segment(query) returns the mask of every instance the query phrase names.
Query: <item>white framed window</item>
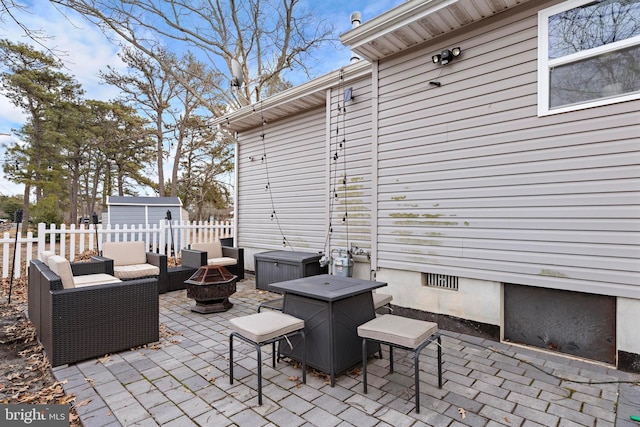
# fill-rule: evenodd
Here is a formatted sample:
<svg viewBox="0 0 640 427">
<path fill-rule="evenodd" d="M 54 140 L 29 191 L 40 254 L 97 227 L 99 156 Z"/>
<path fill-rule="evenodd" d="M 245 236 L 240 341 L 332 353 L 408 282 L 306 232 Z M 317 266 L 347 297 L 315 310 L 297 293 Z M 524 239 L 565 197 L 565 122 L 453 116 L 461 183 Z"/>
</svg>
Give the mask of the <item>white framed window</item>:
<svg viewBox="0 0 640 427">
<path fill-rule="evenodd" d="M 640 99 L 640 0 L 568 0 L 538 13 L 538 115 L 542 116 L 631 100 Z"/>
</svg>

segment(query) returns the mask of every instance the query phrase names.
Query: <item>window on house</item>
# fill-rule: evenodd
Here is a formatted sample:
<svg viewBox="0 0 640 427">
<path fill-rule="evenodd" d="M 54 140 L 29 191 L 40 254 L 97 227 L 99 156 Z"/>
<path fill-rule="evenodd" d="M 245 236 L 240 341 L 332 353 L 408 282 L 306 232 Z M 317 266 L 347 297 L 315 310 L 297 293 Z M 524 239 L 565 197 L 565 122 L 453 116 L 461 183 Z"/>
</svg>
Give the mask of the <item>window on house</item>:
<svg viewBox="0 0 640 427">
<path fill-rule="evenodd" d="M 640 98 L 640 0 L 570 0 L 539 12 L 538 21 L 539 36 L 538 55 L 538 114 L 544 115 L 586 108 Z"/>
</svg>

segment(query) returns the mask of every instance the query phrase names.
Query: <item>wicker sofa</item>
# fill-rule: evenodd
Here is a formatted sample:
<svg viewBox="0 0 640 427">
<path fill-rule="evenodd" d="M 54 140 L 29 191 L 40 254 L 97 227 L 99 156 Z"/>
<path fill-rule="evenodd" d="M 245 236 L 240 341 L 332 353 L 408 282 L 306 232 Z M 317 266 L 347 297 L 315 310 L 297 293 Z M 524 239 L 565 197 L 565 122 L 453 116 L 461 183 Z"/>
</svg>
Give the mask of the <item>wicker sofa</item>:
<svg viewBox="0 0 640 427">
<path fill-rule="evenodd" d="M 39 339 L 52 366 L 59 366 L 132 348 L 159 340 L 159 315 L 158 282 L 157 278 L 147 278 L 64 289 L 61 278 L 48 267 L 46 263 L 40 260 L 32 260 L 29 265 L 28 280 L 28 314 L 35 327 Z M 113 263 L 95 261 L 86 263 L 70 263 L 74 276 L 89 274 L 113 274 Z"/>
</svg>

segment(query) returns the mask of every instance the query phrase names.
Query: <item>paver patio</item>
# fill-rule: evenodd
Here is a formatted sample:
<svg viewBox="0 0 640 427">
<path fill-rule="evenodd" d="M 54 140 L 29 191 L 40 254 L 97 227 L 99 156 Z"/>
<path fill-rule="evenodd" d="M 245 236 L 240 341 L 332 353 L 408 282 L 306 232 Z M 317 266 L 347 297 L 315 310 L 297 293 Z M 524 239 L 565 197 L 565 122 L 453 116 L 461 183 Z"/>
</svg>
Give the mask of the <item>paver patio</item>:
<svg viewBox="0 0 640 427">
<path fill-rule="evenodd" d="M 277 295 L 256 289 L 252 275 L 237 284 L 238 291 L 231 297 L 234 307 L 226 312 L 202 315 L 189 310 L 194 301 L 187 298 L 185 289 L 160 295 L 161 341 L 153 345 L 53 369 L 56 378 L 64 383 L 65 392 L 76 394 L 76 409 L 84 426 L 263 426 L 267 425 L 286 426 L 499 426 L 640 426 L 628 417 L 640 414 L 640 376 L 619 371 L 607 366 L 534 349 L 443 331 L 443 388 L 438 390 L 434 343 L 427 347 L 420 357 L 421 413 L 414 412 L 412 355 L 401 350 L 394 351 L 395 373 L 388 374 L 388 349 L 384 348 L 384 359 L 370 359 L 368 366 L 368 394 L 363 394 L 362 376 L 358 367 L 336 378 L 336 387 L 330 387 L 328 375 L 309 370 L 306 384 L 299 383 L 300 369 L 289 361 L 280 361 L 275 370 L 270 365 L 270 346 L 263 347 L 263 406 L 257 406 L 256 352 L 254 348 L 243 343 L 235 345 L 234 385 L 228 383 L 228 318 L 255 313 L 258 304 Z"/>
</svg>

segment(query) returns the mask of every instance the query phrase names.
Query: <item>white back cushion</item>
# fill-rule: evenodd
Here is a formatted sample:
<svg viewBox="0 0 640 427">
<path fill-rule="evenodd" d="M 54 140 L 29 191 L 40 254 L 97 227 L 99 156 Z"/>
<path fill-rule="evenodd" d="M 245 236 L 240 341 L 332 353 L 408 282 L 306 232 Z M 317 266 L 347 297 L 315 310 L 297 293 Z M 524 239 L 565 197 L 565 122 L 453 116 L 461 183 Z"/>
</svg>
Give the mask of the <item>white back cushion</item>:
<svg viewBox="0 0 640 427">
<path fill-rule="evenodd" d="M 216 240 L 212 242 L 200 243 L 191 243 L 191 249 L 196 250 L 207 252 L 207 259 L 215 258 L 219 258 L 223 257 L 222 252 L 222 246 L 220 240 Z"/>
<path fill-rule="evenodd" d="M 40 255 L 41 260 L 47 265 L 49 265 L 48 262 L 49 258 L 56 254 L 52 251 L 42 251 Z"/>
<path fill-rule="evenodd" d="M 65 258 L 61 256 L 57 255 L 53 255 L 49 257 L 49 268 L 56 274 L 60 277 L 62 282 L 63 288 L 68 289 L 75 287 L 73 277 L 73 275 L 69 261 Z"/>
<path fill-rule="evenodd" d="M 146 257 L 146 243 L 143 241 L 130 241 L 128 242 L 104 242 L 103 245 L 102 253 L 104 257 L 112 259 L 114 262 L 114 266 L 118 266 L 138 264 L 144 264 L 147 262 Z"/>
</svg>

